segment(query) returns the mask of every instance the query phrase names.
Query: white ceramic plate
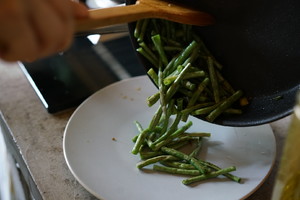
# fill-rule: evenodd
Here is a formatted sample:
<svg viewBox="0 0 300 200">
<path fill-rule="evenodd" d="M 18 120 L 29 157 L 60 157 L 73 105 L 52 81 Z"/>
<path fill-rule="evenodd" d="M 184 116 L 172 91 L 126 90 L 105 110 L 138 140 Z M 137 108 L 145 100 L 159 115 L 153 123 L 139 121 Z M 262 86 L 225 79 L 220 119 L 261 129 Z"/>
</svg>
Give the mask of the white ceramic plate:
<svg viewBox="0 0 300 200">
<path fill-rule="evenodd" d="M 201 157 L 221 167 L 237 166 L 237 170 L 233 174 L 242 177 L 244 181 L 240 185 L 225 178 L 212 179 L 192 187 L 183 185 L 181 182 L 185 177 L 139 170 L 135 166 L 140 156 L 131 154 L 133 144 L 131 140 L 137 131 L 133 121 L 138 120 L 145 126 L 147 126 L 157 107 L 149 108 L 145 101 L 148 96 L 154 94 L 157 90 L 147 76 L 141 76 L 115 83 L 97 92 L 85 101 L 73 114 L 68 123 L 65 131 L 63 144 L 65 159 L 71 171 L 76 178 L 87 190 L 100 199 L 109 200 L 118 200 L 122 199 L 139 200 L 169 199 L 176 200 L 186 199 L 191 200 L 197 199 L 228 200 L 233 200 L 246 198 L 260 186 L 268 175 L 272 167 L 275 156 L 276 147 L 274 135 L 269 125 L 243 128 L 236 128 L 213 125 L 192 117 L 193 125 L 188 131 L 198 131 L 211 132 L 212 136 L 204 142 Z"/>
</svg>

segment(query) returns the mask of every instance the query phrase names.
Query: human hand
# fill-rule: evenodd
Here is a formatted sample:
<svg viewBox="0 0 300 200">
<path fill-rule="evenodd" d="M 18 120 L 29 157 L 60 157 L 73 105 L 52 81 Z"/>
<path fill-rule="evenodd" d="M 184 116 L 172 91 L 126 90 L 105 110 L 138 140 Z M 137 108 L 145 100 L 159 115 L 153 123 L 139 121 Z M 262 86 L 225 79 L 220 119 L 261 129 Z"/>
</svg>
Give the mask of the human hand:
<svg viewBox="0 0 300 200">
<path fill-rule="evenodd" d="M 7 61 L 32 61 L 64 50 L 68 48 L 73 40 L 75 19 L 87 17 L 88 13 L 86 7 L 81 4 L 67 0 L 0 0 L 0 58 Z"/>
</svg>

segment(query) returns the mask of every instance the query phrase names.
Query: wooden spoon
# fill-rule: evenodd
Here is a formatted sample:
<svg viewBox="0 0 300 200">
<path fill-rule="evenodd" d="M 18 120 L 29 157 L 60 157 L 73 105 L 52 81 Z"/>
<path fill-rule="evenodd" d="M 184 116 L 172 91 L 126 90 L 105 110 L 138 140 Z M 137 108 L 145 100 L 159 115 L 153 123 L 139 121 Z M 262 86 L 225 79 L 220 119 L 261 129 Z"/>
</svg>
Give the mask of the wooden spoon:
<svg viewBox="0 0 300 200">
<path fill-rule="evenodd" d="M 172 1 L 172 2 L 161 0 L 138 0 L 136 4 L 125 6 L 119 6 L 99 9 L 89 10 L 89 17 L 85 19 L 78 20 L 76 26 L 76 32 L 82 32 L 105 26 L 126 23 L 136 21 L 141 19 L 150 18 L 161 18 L 180 23 L 200 26 L 204 26 L 209 25 L 214 23 L 214 18 L 209 14 L 198 10 L 194 8 L 188 7 Z"/>
</svg>

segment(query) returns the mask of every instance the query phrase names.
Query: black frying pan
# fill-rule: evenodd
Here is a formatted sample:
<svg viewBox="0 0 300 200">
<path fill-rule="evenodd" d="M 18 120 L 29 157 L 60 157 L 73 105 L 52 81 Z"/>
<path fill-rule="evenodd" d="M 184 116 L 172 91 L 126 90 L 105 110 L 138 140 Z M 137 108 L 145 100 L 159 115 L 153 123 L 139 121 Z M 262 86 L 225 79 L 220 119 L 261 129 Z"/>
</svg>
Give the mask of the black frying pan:
<svg viewBox="0 0 300 200">
<path fill-rule="evenodd" d="M 213 123 L 229 126 L 250 126 L 268 123 L 284 117 L 288 115 L 292 112 L 295 101 L 295 97 L 300 84 L 300 1 L 296 0 L 275 0 L 271 1 L 261 0 L 242 1 L 234 0 L 178 0 L 184 3 L 199 7 L 202 10 L 212 14 L 216 19 L 216 24 L 208 27 L 197 27 L 198 32 L 212 53 L 224 66 L 223 74 L 235 88 L 241 89 L 245 92 L 246 96 L 251 98 L 250 104 L 246 107 L 243 115 L 221 117 Z M 136 23 L 129 23 L 129 29 L 134 48 L 138 46 L 132 34 Z M 139 59 L 146 69 L 150 67 L 143 57 L 138 54 Z M 126 4 L 132 4 L 136 0 L 127 0 Z"/>
</svg>

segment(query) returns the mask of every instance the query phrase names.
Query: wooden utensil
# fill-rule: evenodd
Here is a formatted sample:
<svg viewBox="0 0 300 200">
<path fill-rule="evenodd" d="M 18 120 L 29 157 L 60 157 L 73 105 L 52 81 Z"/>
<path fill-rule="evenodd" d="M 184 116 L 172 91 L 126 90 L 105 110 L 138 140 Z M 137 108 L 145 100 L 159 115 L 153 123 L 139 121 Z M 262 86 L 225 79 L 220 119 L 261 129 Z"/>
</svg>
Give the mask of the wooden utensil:
<svg viewBox="0 0 300 200">
<path fill-rule="evenodd" d="M 149 18 L 160 18 L 185 24 L 188 24 L 200 26 L 204 26 L 209 25 L 214 23 L 214 18 L 209 14 L 193 8 L 182 5 L 176 2 L 165 1 L 161 0 L 138 0 L 135 5 L 121 6 L 90 10 L 89 13 L 89 17 L 85 19 L 78 20 L 76 26 L 76 32 L 82 32 L 105 26 L 126 23 L 131 22 L 142 19 Z"/>
</svg>

